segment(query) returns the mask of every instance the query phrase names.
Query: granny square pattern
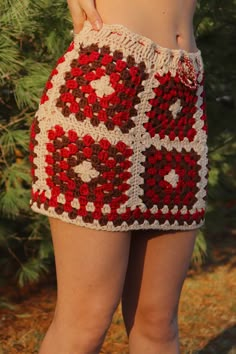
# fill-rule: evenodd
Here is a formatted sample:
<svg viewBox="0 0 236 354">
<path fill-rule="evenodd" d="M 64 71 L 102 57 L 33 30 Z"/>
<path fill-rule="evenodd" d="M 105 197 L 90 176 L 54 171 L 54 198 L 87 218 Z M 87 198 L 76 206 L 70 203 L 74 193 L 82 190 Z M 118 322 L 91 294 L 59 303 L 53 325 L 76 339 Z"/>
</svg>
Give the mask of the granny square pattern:
<svg viewBox="0 0 236 354">
<path fill-rule="evenodd" d="M 32 182 L 31 208 L 36 212 L 57 218 L 67 222 L 100 230 L 121 231 L 143 229 L 186 230 L 200 227 L 204 222 L 206 203 L 206 192 L 208 173 L 207 123 L 204 84 L 204 70 L 200 51 L 189 53 L 181 49 L 176 50 L 161 47 L 148 38 L 133 32 L 122 25 L 112 25 L 104 24 L 100 31 L 93 30 L 89 22 L 85 21 L 83 29 L 77 34 L 64 55 L 60 58 L 51 73 L 45 86 L 38 109 L 30 129 L 30 155 Z"/>
</svg>

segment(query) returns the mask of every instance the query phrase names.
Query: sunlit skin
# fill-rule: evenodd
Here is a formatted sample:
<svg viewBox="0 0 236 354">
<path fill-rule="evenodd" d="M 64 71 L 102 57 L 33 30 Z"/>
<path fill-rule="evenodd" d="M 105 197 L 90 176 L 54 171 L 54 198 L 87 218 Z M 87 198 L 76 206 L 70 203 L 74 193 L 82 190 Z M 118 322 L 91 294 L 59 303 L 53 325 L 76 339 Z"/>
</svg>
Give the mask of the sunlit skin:
<svg viewBox="0 0 236 354">
<path fill-rule="evenodd" d="M 106 23 L 119 23 L 124 25 L 134 31 L 150 38 L 157 43 L 162 46 L 176 49 L 181 48 L 191 52 L 196 50 L 196 43 L 194 38 L 192 21 L 194 12 L 196 7 L 196 0 L 137 0 L 95 0 L 82 0 L 78 1 L 72 0 L 68 0 L 68 4 L 71 9 L 75 30 L 77 33 L 81 29 L 84 18 L 87 16 L 91 23 L 94 24 L 96 20 Z M 94 6 L 96 4 L 96 10 Z"/>
<path fill-rule="evenodd" d="M 176 48 L 180 48 L 190 51 L 196 51 L 196 46 L 193 34 L 192 21 L 193 13 L 196 5 L 196 1 L 188 0 L 179 0 L 175 1 L 171 0 L 112 0 L 96 0 L 97 9 L 105 23 L 122 23 L 132 30 L 150 38 L 159 44 L 165 47 Z"/>
<path fill-rule="evenodd" d="M 54 317 L 40 348 L 39 354 L 99 354 L 107 331 L 110 325 L 114 312 L 121 299 L 125 326 L 129 340 L 129 354 L 179 354 L 178 320 L 177 315 L 180 295 L 190 262 L 196 236 L 196 230 L 171 232 L 161 232 L 157 230 L 140 230 L 136 232 L 118 232 L 95 230 L 70 224 L 54 218 L 49 218 L 51 227 L 57 275 L 57 302 Z M 193 33 L 192 19 L 196 4 L 195 0 L 96 0 L 68 0 L 75 33 L 79 33 L 86 18 L 95 26 L 97 21 L 109 24 L 116 23 L 122 24 L 132 31 L 144 35 L 164 47 L 176 49 L 180 48 L 194 53 L 197 49 Z"/>
</svg>

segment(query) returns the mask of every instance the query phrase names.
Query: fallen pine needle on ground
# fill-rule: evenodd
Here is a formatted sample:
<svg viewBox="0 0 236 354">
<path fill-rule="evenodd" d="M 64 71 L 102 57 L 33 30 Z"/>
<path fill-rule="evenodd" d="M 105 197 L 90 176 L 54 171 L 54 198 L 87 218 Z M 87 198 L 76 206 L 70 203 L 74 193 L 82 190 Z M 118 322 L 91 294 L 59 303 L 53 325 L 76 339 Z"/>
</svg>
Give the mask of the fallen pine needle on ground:
<svg viewBox="0 0 236 354">
<path fill-rule="evenodd" d="M 212 250 L 211 262 L 197 270 L 190 269 L 183 288 L 179 308 L 179 325 L 181 349 L 181 354 L 236 354 L 236 237 L 232 235 L 225 239 L 216 241 Z M 10 286 L 0 291 L 0 297 L 8 298 L 13 307 L 9 308 L 2 306 L 0 310 L 0 354 L 37 354 L 42 340 L 53 316 L 56 298 L 56 288 L 55 279 L 49 279 L 47 283 L 37 287 L 29 293 L 16 296 L 16 289 Z M 107 334 L 101 353 L 106 354 L 128 354 L 128 343 L 121 314 L 120 305 L 113 317 L 112 324 Z"/>
</svg>

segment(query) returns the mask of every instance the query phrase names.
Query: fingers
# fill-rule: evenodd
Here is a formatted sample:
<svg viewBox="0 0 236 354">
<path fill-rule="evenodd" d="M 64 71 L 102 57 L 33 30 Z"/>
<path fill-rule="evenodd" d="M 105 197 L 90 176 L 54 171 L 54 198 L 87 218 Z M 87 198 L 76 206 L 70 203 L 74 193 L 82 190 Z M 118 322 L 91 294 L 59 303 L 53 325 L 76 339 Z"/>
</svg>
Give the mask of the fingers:
<svg viewBox="0 0 236 354">
<path fill-rule="evenodd" d="M 71 15 L 73 23 L 74 31 L 74 33 L 79 33 L 83 26 L 84 22 L 84 21 L 86 18 L 84 11 L 82 9 L 78 0 L 68 0 L 67 2 Z"/>
<path fill-rule="evenodd" d="M 95 30 L 99 30 L 102 26 L 102 20 L 95 6 L 94 0 L 67 0 L 70 11 L 72 18 L 75 33 L 79 33 L 83 26 L 85 19 L 88 19 L 92 26 Z"/>
<path fill-rule="evenodd" d="M 99 30 L 102 26 L 102 21 L 101 17 L 96 9 L 94 0 L 80 0 L 80 2 L 81 6 L 85 13 L 88 19 L 95 30 Z"/>
</svg>

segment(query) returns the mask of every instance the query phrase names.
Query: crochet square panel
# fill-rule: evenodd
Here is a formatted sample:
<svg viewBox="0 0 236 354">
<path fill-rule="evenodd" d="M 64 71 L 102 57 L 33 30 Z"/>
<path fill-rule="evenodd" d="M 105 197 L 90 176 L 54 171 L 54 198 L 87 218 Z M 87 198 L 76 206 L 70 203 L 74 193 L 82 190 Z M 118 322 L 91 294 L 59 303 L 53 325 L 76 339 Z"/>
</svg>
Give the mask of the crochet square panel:
<svg viewBox="0 0 236 354">
<path fill-rule="evenodd" d="M 204 73 L 200 52 L 192 53 L 160 47 L 146 37 L 134 33 L 120 25 L 104 25 L 100 32 L 93 31 L 87 21 L 84 27 L 52 70 L 44 89 L 40 104 L 30 129 L 30 155 L 32 182 L 31 206 L 33 210 L 75 224 L 103 230 L 120 231 L 139 229 L 176 229 L 184 230 L 193 229 L 203 224 L 206 204 L 206 192 L 208 172 L 207 123 L 204 84 Z"/>
<path fill-rule="evenodd" d="M 74 219 L 80 216 L 84 222 L 90 223 L 97 219 L 102 226 L 107 224 L 108 221 L 112 221 L 117 226 L 121 224 L 123 220 L 117 211 L 128 199 L 127 192 L 130 188 L 129 180 L 131 176 L 130 169 L 132 165 L 130 158 L 133 153 L 132 149 L 123 142 L 119 141 L 115 144 L 111 144 L 107 138 L 101 138 L 97 143 L 89 133 L 79 137 L 77 133 L 71 129 L 67 131 L 57 124 L 47 131 L 47 141 L 45 141 L 46 152 L 44 160 L 39 168 L 44 170 L 47 193 L 35 191 L 32 195 L 32 199 L 36 202 L 38 206 L 43 205 L 46 210 L 50 207 L 55 208 L 55 212 L 59 215 L 66 213 L 69 219 Z M 32 142 L 36 134 L 40 133 L 37 120 L 35 120 L 31 135 Z M 38 165 L 34 165 L 32 172 L 34 176 Z M 36 176 L 33 182 L 37 182 L 38 178 Z"/>
<path fill-rule="evenodd" d="M 93 126 L 99 126 L 100 123 L 104 124 L 108 130 L 113 130 L 117 125 L 123 133 L 128 133 L 131 128 L 135 126 L 135 118 L 137 115 L 137 110 L 136 105 L 141 102 L 138 94 L 144 90 L 143 81 L 147 79 L 148 75 L 145 69 L 145 64 L 143 61 L 137 64 L 131 55 L 124 59 L 122 51 L 118 50 L 112 52 L 108 46 L 103 46 L 100 48 L 95 43 L 88 46 L 81 45 L 78 58 L 72 60 L 70 64 L 70 70 L 64 74 L 64 83 L 58 88 L 59 92 L 59 96 L 56 100 L 56 105 L 60 110 L 64 117 L 68 117 L 73 113 L 77 120 L 81 122 L 88 118 Z M 52 86 L 48 83 L 48 87 Z"/>
</svg>

